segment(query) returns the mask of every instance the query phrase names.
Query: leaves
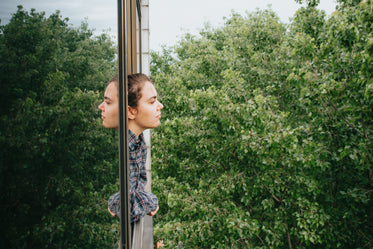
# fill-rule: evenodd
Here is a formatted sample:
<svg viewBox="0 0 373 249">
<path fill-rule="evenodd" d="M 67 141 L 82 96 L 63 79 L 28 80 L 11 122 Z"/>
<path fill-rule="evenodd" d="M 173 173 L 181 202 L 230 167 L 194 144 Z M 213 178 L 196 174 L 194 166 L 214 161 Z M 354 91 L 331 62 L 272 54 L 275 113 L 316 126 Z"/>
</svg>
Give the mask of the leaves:
<svg viewBox="0 0 373 249">
<path fill-rule="evenodd" d="M 101 98 L 97 90 L 103 91 L 106 82 L 113 74 L 115 67 L 114 59 L 115 49 L 109 38 L 104 34 L 98 37 L 92 37 L 92 33 L 84 23 L 79 29 L 71 28 L 58 11 L 47 18 L 43 12 L 39 13 L 32 9 L 30 14 L 20 6 L 7 25 L 1 26 L 0 43 L 2 92 L 1 135 L 0 141 L 1 147 L 1 216 L 2 221 L 1 242 L 4 247 L 15 248 L 81 248 L 90 247 L 105 248 L 113 246 L 116 242 L 118 234 L 118 224 L 113 224 L 106 210 L 106 201 L 109 193 L 116 191 L 117 167 L 116 160 L 117 144 L 115 134 L 101 127 L 97 106 Z"/>
<path fill-rule="evenodd" d="M 218 28 L 205 27 L 198 37 L 187 34 L 174 48 L 165 48 L 162 53 L 153 53 L 152 77 L 155 82 L 162 102 L 165 106 L 162 125 L 153 132 L 152 147 L 153 188 L 161 202 L 161 209 L 156 219 L 155 236 L 171 248 L 369 248 L 373 242 L 371 234 L 371 206 L 372 180 L 372 104 L 369 92 L 372 75 L 369 64 L 371 52 L 371 14 L 370 1 L 364 1 L 359 4 L 345 3 L 329 18 L 315 7 L 319 1 L 306 1 L 307 7 L 300 8 L 288 27 L 280 22 L 277 16 L 269 10 L 248 13 L 246 18 L 234 13 Z"/>
</svg>

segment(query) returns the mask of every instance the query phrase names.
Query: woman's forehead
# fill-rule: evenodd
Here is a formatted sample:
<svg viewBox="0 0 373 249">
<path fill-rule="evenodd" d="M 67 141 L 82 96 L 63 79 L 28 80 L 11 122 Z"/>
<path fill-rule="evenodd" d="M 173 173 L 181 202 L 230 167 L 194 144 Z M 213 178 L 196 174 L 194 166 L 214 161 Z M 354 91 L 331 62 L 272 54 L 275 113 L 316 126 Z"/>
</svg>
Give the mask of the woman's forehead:
<svg viewBox="0 0 373 249">
<path fill-rule="evenodd" d="M 118 95 L 118 91 L 116 86 L 114 82 L 111 82 L 107 87 L 105 91 L 104 97 L 107 97 L 113 100 L 114 98 L 116 99 Z"/>
<path fill-rule="evenodd" d="M 154 97 L 157 97 L 157 92 L 153 84 L 147 81 L 144 85 L 144 86 L 142 90 L 142 95 L 141 99 L 145 101 Z"/>
</svg>

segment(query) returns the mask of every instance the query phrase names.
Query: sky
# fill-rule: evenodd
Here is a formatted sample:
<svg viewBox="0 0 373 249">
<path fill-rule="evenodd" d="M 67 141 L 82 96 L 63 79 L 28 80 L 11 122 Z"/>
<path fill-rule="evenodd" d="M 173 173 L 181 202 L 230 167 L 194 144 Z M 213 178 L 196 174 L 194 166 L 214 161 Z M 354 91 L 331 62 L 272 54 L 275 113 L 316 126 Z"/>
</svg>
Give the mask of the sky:
<svg viewBox="0 0 373 249">
<path fill-rule="evenodd" d="M 162 45 L 171 46 L 177 43 L 184 33 L 198 34 L 207 22 L 214 27 L 222 26 L 224 22 L 223 17 L 230 17 L 233 11 L 242 15 L 246 15 L 246 12 L 253 12 L 257 9 L 266 9 L 270 8 L 279 16 L 281 21 L 287 23 L 300 6 L 293 0 L 182 0 L 149 0 L 150 36 L 150 50 L 160 51 Z M 22 5 L 28 12 L 32 7 L 38 12 L 44 11 L 47 17 L 59 9 L 63 18 L 68 17 L 69 23 L 74 27 L 79 27 L 82 21 L 87 20 L 90 28 L 95 30 L 97 34 L 106 31 L 115 38 L 117 31 L 117 0 L 0 0 L 0 13 L 1 25 L 6 24 L 17 9 L 17 5 Z M 335 10 L 336 0 L 320 0 L 319 8 L 325 10 L 328 16 Z"/>
</svg>

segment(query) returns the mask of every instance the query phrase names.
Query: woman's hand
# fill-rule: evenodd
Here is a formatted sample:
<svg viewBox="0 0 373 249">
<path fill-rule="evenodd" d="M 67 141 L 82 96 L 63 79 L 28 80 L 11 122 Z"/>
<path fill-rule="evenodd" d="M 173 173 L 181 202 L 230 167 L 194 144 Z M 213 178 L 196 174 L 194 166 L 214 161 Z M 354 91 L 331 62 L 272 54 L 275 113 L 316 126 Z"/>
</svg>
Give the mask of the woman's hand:
<svg viewBox="0 0 373 249">
<path fill-rule="evenodd" d="M 159 206 L 158 205 L 157 209 L 147 214 L 150 216 L 154 216 L 157 212 L 159 210 Z"/>
<path fill-rule="evenodd" d="M 159 208 L 159 207 L 158 205 L 157 209 L 147 214 L 150 216 L 153 216 L 158 212 Z M 108 212 L 114 217 L 118 216 L 112 212 L 111 211 L 108 207 Z"/>
<path fill-rule="evenodd" d="M 111 211 L 108 207 L 108 209 L 109 213 L 114 217 L 118 216 L 112 212 Z"/>
</svg>

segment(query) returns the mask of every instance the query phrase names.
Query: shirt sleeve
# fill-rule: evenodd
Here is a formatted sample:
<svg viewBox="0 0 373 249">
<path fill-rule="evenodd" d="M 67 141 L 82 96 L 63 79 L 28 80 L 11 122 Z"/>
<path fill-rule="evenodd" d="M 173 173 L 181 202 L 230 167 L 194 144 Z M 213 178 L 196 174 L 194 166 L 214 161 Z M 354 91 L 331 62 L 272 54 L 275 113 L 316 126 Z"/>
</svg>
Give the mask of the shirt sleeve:
<svg viewBox="0 0 373 249">
<path fill-rule="evenodd" d="M 120 192 L 117 192 L 110 197 L 108 201 L 108 206 L 109 210 L 117 216 L 120 217 Z"/>
<path fill-rule="evenodd" d="M 156 196 L 153 193 L 144 191 L 135 191 L 130 194 L 131 207 L 131 222 L 133 222 L 137 221 L 141 218 L 153 211 L 157 209 L 158 205 L 158 200 Z"/>
<path fill-rule="evenodd" d="M 135 222 L 149 213 L 157 209 L 158 205 L 158 200 L 156 196 L 152 193 L 144 191 L 134 191 L 130 193 L 130 201 L 131 205 L 130 208 L 131 223 Z M 120 194 L 121 193 L 117 192 L 109 198 L 108 206 L 109 210 L 119 217 L 120 217 Z"/>
</svg>

